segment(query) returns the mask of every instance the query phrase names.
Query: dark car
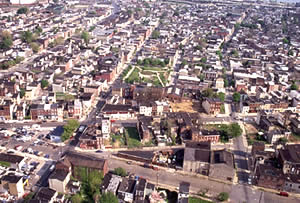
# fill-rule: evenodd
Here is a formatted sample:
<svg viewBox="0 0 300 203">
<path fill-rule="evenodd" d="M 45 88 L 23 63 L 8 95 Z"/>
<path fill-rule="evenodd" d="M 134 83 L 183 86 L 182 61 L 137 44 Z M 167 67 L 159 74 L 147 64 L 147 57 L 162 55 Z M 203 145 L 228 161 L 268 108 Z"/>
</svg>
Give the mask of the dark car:
<svg viewBox="0 0 300 203">
<path fill-rule="evenodd" d="M 102 153 L 104 151 L 101 150 L 97 150 L 96 153 Z"/>
<path fill-rule="evenodd" d="M 45 135 L 42 134 L 38 136 L 38 139 L 43 139 Z"/>
</svg>

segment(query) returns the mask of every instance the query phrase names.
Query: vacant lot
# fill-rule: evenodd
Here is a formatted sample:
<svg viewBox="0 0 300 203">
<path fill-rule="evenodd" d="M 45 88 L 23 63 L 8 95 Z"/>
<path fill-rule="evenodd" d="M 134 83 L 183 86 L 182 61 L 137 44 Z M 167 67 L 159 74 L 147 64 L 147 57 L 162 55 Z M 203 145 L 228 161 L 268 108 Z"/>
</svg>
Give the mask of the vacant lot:
<svg viewBox="0 0 300 203">
<path fill-rule="evenodd" d="M 181 112 L 197 113 L 199 108 L 200 108 L 200 103 L 187 102 L 175 103 L 170 102 L 171 107 L 174 113 L 175 112 L 179 112 L 183 111 Z"/>
<path fill-rule="evenodd" d="M 244 125 L 245 127 L 246 133 L 249 134 L 257 134 L 258 132 L 257 128 L 253 125 L 251 124 L 246 124 Z"/>
<path fill-rule="evenodd" d="M 142 145 L 140 141 L 139 132 L 138 134 L 137 128 L 133 127 L 128 127 L 126 128 L 125 129 L 125 135 L 127 143 L 127 145 L 129 148 L 140 147 Z"/>
</svg>

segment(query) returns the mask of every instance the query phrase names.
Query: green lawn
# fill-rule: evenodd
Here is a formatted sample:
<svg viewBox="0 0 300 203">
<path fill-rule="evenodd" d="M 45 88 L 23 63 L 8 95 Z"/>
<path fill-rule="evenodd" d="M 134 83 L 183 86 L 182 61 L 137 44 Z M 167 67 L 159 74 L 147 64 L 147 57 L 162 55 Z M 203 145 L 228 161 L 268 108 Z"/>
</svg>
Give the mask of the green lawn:
<svg viewBox="0 0 300 203">
<path fill-rule="evenodd" d="M 159 75 L 161 80 L 165 86 L 167 84 L 167 80 L 164 73 L 160 73 Z"/>
<path fill-rule="evenodd" d="M 163 71 L 163 68 L 155 67 L 148 67 L 142 66 L 144 67 L 140 67 L 144 70 L 157 71 Z"/>
<path fill-rule="evenodd" d="M 139 134 L 137 130 L 137 128 L 133 127 L 129 127 L 125 128 L 125 136 L 127 141 L 127 145 L 129 148 L 140 147 L 141 145 Z"/>
<path fill-rule="evenodd" d="M 12 165 L 8 162 L 4 161 L 0 161 L 0 166 L 6 167 L 10 167 Z"/>
<path fill-rule="evenodd" d="M 56 98 L 57 100 L 72 101 L 75 99 L 74 95 L 73 95 L 66 93 L 61 92 L 57 92 L 56 94 Z"/>
<path fill-rule="evenodd" d="M 132 83 L 137 82 L 140 80 L 139 75 L 139 69 L 138 68 L 134 68 L 134 69 L 128 78 L 127 77 L 125 81 L 132 84 Z"/>
<path fill-rule="evenodd" d="M 209 201 L 198 198 L 193 197 L 189 197 L 189 203 L 214 203 L 211 201 Z"/>
</svg>

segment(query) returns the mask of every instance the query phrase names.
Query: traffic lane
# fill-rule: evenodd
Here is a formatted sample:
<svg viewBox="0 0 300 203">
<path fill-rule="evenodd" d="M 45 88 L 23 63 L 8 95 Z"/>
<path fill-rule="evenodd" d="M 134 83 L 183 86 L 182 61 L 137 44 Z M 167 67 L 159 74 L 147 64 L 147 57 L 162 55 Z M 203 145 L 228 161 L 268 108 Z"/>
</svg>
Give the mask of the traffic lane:
<svg viewBox="0 0 300 203">
<path fill-rule="evenodd" d="M 290 197 L 286 197 L 280 196 L 277 194 L 265 192 L 262 193 L 264 194 L 262 199 L 263 201 L 261 202 L 266 203 L 288 203 L 286 202 L 291 203 L 298 203 L 300 202 L 300 198 Z"/>
<path fill-rule="evenodd" d="M 240 202 L 255 203 L 259 203 L 261 198 L 260 196 L 262 191 L 255 190 L 252 188 L 239 184 L 241 185 L 234 185 L 232 186 L 232 190 L 230 194 L 230 198 L 231 202 L 240 203 Z"/>
</svg>

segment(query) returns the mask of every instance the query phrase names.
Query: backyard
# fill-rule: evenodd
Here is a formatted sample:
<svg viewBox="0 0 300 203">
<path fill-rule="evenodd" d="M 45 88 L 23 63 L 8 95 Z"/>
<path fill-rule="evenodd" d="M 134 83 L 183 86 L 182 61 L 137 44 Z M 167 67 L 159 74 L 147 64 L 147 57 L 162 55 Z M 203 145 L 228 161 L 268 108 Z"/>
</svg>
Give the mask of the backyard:
<svg viewBox="0 0 300 203">
<path fill-rule="evenodd" d="M 237 123 L 232 123 L 228 125 L 224 124 L 216 125 L 206 125 L 205 124 L 204 129 L 209 130 L 216 130 L 220 132 L 220 140 L 222 143 L 226 143 L 230 141 L 228 140 L 239 136 L 242 135 L 242 130 L 239 124 Z"/>
</svg>

